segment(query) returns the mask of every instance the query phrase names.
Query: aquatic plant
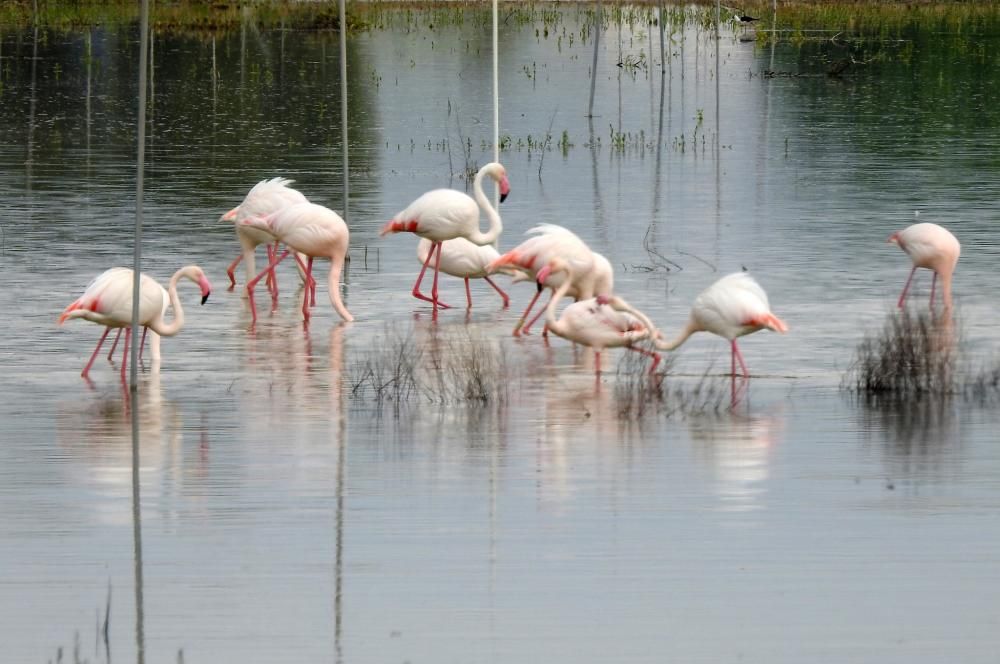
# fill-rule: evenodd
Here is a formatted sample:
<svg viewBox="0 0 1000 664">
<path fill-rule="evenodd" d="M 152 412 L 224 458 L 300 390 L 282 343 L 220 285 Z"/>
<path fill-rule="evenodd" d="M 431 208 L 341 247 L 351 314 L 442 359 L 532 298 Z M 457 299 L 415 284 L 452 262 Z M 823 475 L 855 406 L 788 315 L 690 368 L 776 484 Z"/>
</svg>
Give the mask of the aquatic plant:
<svg viewBox="0 0 1000 664">
<path fill-rule="evenodd" d="M 660 370 L 652 375 L 648 373 L 649 360 L 641 354 L 630 352 L 623 355 L 616 368 L 614 390 L 615 406 L 620 419 L 630 419 L 653 415 L 665 417 L 718 413 L 728 410 L 731 406 L 730 377 L 711 375 L 708 371 L 697 378 L 678 377 L 672 373 L 675 355 L 667 355 L 661 361 Z"/>
</svg>

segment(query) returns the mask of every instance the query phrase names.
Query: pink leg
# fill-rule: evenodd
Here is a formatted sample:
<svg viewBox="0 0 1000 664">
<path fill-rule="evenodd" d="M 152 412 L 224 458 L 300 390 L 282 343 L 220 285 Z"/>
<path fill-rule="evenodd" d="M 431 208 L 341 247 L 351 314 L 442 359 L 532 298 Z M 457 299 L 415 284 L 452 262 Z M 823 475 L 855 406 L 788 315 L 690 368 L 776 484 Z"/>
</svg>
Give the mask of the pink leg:
<svg viewBox="0 0 1000 664">
<path fill-rule="evenodd" d="M 732 339 L 731 344 L 732 354 L 734 358 L 733 370 L 732 374 L 736 376 L 735 367 L 735 361 L 738 361 L 743 373 L 743 377 L 748 379 L 750 376 L 743 358 L 735 339 Z"/>
<path fill-rule="evenodd" d="M 898 308 L 903 308 L 905 299 L 909 288 L 911 284 L 914 274 L 917 268 L 914 266 L 911 271 L 898 302 Z"/>
<path fill-rule="evenodd" d="M 661 359 L 660 355 L 658 353 L 634 346 L 628 346 L 628 350 L 636 352 L 648 356 L 652 358 L 652 363 L 649 371 L 650 375 L 654 373 Z"/>
<path fill-rule="evenodd" d="M 526 324 L 522 330 L 522 334 L 530 334 L 530 329 L 542 316 L 545 312 L 548 305 L 547 303 L 546 307 L 541 308 L 537 314 Z M 553 292 L 549 302 L 551 302 L 551 299 L 555 297 L 555 292 Z M 543 335 L 547 335 L 547 327 L 543 331 Z"/>
<path fill-rule="evenodd" d="M 131 328 L 125 328 L 125 340 L 123 346 L 123 350 L 121 372 L 121 379 L 123 383 L 126 379 L 126 372 L 130 341 L 131 333 Z"/>
<path fill-rule="evenodd" d="M 516 325 L 513 332 L 513 336 L 520 336 L 522 328 L 524 325 L 531 310 L 540 296 L 542 291 L 541 289 L 538 289 L 522 316 Z"/>
<path fill-rule="evenodd" d="M 274 291 L 275 281 L 275 274 L 273 270 L 270 270 L 265 280 L 265 285 L 269 291 Z M 269 266 L 271 262 L 273 262 L 276 250 L 276 247 L 268 243 L 265 244 L 268 263 Z"/>
<path fill-rule="evenodd" d="M 297 262 L 306 276 L 306 279 L 304 287 L 307 301 L 311 298 L 311 302 L 310 306 L 316 306 L 315 298 L 316 282 L 311 273 L 313 262 L 313 257 L 308 257 L 308 264 L 304 263 L 297 253 L 294 255 Z"/>
<path fill-rule="evenodd" d="M 106 327 L 95 348 L 87 364 L 80 375 L 85 378 L 86 378 L 92 366 L 101 347 L 110 331 L 111 327 Z M 119 327 L 119 332 L 122 330 Z"/>
<path fill-rule="evenodd" d="M 145 342 L 148 329 L 147 327 L 143 327 L 143 329 L 139 354 L 139 359 L 141 362 Z"/>
<path fill-rule="evenodd" d="M 287 257 L 290 252 L 286 249 L 280 256 L 272 262 L 260 273 L 249 282 L 246 287 L 250 304 L 252 315 L 252 319 L 255 323 L 257 317 L 253 289 L 260 280 L 274 269 L 274 267 Z"/>
<path fill-rule="evenodd" d="M 424 295 L 420 291 L 420 286 L 426 270 L 434 254 L 435 250 L 439 245 L 439 243 L 433 243 L 416 281 L 411 292 L 414 297 L 429 302 L 433 302 L 434 300 Z"/>
<path fill-rule="evenodd" d="M 310 317 L 309 307 L 310 305 L 310 295 L 312 291 L 309 285 L 309 280 L 311 280 L 311 272 L 314 258 L 311 255 L 308 259 L 308 264 L 306 270 L 307 280 L 304 291 L 303 298 L 303 310 L 304 320 L 308 321 Z M 301 261 L 297 255 L 296 256 L 297 260 Z"/>
<path fill-rule="evenodd" d="M 242 253 L 227 267 L 227 274 L 231 282 L 229 290 L 233 290 L 236 284 L 235 273 L 235 269 L 237 265 L 241 262 L 242 258 Z"/>
<path fill-rule="evenodd" d="M 484 277 L 486 282 L 496 290 L 503 300 L 503 307 L 506 308 L 509 306 L 509 296 L 499 287 L 495 283 L 489 276 Z"/>
<path fill-rule="evenodd" d="M 438 294 L 438 286 L 439 270 L 442 248 L 441 243 L 437 243 L 437 256 L 435 264 L 435 270 L 432 291 L 433 307 L 434 305 L 435 311 L 437 307 L 446 308 L 450 308 L 449 306 L 439 301 Z"/>
<path fill-rule="evenodd" d="M 467 309 L 472 309 L 472 304 L 469 277 L 464 278 L 467 300 Z"/>
<path fill-rule="evenodd" d="M 934 305 L 936 284 L 938 277 L 937 271 L 934 274 L 932 281 L 932 287 L 930 297 L 930 306 L 932 310 Z"/>
<path fill-rule="evenodd" d="M 601 355 L 600 351 L 595 351 L 595 373 L 600 376 L 601 370 Z"/>
<path fill-rule="evenodd" d="M 111 360 L 114 352 L 120 339 L 124 328 L 118 328 L 116 337 L 110 350 L 108 354 L 108 360 Z"/>
</svg>

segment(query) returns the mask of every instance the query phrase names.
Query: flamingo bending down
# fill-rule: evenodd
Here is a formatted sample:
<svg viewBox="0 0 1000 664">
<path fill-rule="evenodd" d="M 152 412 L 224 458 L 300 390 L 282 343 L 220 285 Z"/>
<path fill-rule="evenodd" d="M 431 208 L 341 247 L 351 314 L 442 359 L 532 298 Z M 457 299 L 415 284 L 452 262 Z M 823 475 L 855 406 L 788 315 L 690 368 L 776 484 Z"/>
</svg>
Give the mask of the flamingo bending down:
<svg viewBox="0 0 1000 664">
<path fill-rule="evenodd" d="M 896 244 L 910 256 L 913 266 L 898 302 L 898 307 L 903 308 L 906 296 L 917 268 L 927 268 L 934 272 L 929 306 L 933 307 L 936 283 L 939 276 L 942 282 L 943 299 L 946 310 L 950 310 L 952 306 L 951 288 L 952 276 L 959 258 L 961 245 L 953 234 L 941 226 L 931 223 L 918 223 L 892 234 L 886 242 Z"/>
<path fill-rule="evenodd" d="M 578 300 L 585 299 L 598 295 L 608 295 L 612 294 L 614 278 L 612 265 L 605 257 L 593 251 L 576 235 L 564 227 L 552 224 L 540 224 L 525 233 L 532 236 L 491 263 L 487 270 L 495 271 L 506 265 L 524 271 L 534 280 L 539 270 L 555 258 L 561 258 L 570 265 L 572 277 L 560 272 L 551 272 L 542 285 L 553 289 L 553 295 L 564 279 L 572 280 L 567 294 Z M 540 287 L 513 330 L 513 336 L 527 332 L 544 310 L 529 321 L 528 316 L 542 292 Z"/>
<path fill-rule="evenodd" d="M 256 275 L 255 264 L 255 249 L 260 243 L 267 246 L 269 264 L 273 259 L 276 248 L 270 245 L 276 240 L 268 231 L 239 223 L 245 218 L 257 216 L 265 216 L 287 206 L 308 202 L 307 198 L 300 192 L 290 186 L 294 181 L 286 178 L 276 177 L 269 180 L 263 180 L 252 187 L 240 205 L 230 210 L 221 216 L 219 221 L 234 222 L 237 236 L 241 246 L 241 254 L 227 267 L 231 290 L 236 284 L 234 270 L 242 259 L 244 263 L 247 282 Z M 268 278 L 268 286 L 274 278 L 273 271 Z"/>
<path fill-rule="evenodd" d="M 286 245 L 287 249 L 279 256 L 274 258 L 266 269 L 247 282 L 246 286 L 254 323 L 256 319 L 256 310 L 252 290 L 259 280 L 292 252 L 296 252 L 296 260 L 307 274 L 307 284 L 311 278 L 312 263 L 315 258 L 328 258 L 332 261 L 329 276 L 329 296 L 333 307 L 344 321 L 354 321 L 353 317 L 343 303 L 340 293 L 340 275 L 349 246 L 349 231 L 347 225 L 337 213 L 323 206 L 311 203 L 302 203 L 285 207 L 264 217 L 250 217 L 239 221 L 241 225 L 265 231 Z M 309 319 L 310 288 L 306 287 L 303 301 L 303 313 L 305 320 Z M 307 257 L 307 264 L 303 265 L 299 253 Z"/>
<path fill-rule="evenodd" d="M 542 284 L 552 273 L 565 272 L 566 276 L 545 309 L 547 327 L 553 333 L 568 340 L 590 346 L 595 351 L 596 373 L 600 375 L 600 354 L 607 347 L 623 347 L 653 357 L 650 373 L 654 372 L 661 358 L 656 353 L 634 346 L 634 342 L 650 337 L 656 329 L 646 316 L 619 298 L 604 297 L 582 299 L 567 306 L 560 317 L 555 316 L 558 303 L 568 292 L 573 281 L 573 269 L 568 261 L 556 257 L 538 271 L 537 280 Z"/>
<path fill-rule="evenodd" d="M 504 309 L 509 305 L 509 296 L 489 277 L 486 267 L 500 255 L 493 245 L 477 245 L 461 237 L 441 242 L 440 271 L 464 280 L 467 299 L 467 308 L 472 309 L 471 294 L 469 280 L 475 278 L 483 279 L 502 297 Z M 421 264 L 426 264 L 433 244 L 430 239 L 421 238 L 417 247 L 417 256 Z"/>
<path fill-rule="evenodd" d="M 740 364 L 744 378 L 749 378 L 749 373 L 736 342 L 737 338 L 766 328 L 782 333 L 787 332 L 788 326 L 771 312 L 767 295 L 761 286 L 746 272 L 737 272 L 721 278 L 696 297 L 691 310 L 689 321 L 676 338 L 670 341 L 661 341 L 659 331 L 654 336 L 654 345 L 661 350 L 672 351 L 682 344 L 695 332 L 704 331 L 713 333 L 730 341 L 732 375 L 736 376 L 736 362 Z"/>
<path fill-rule="evenodd" d="M 433 303 L 435 312 L 439 307 L 449 307 L 438 300 L 438 279 L 441 261 L 441 246 L 444 241 L 462 237 L 477 245 L 489 245 L 496 241 L 502 229 L 501 218 L 489 201 L 482 188 L 482 180 L 488 176 L 499 184 L 501 203 L 508 197 L 510 188 L 506 172 L 501 164 L 492 161 L 481 168 L 474 179 L 474 199 L 464 193 L 451 189 L 437 189 L 423 194 L 384 225 L 380 232 L 382 236 L 390 233 L 411 232 L 433 242 L 412 290 L 413 297 Z M 420 292 L 420 285 L 428 265 L 436 255 L 431 298 Z M 484 233 L 480 231 L 480 207 L 489 221 L 489 230 Z"/>
<path fill-rule="evenodd" d="M 128 268 L 110 268 L 94 279 L 81 296 L 67 307 L 59 318 L 59 325 L 72 318 L 81 318 L 107 326 L 81 375 L 86 378 L 105 339 L 112 328 L 125 328 L 126 332 L 121 373 L 123 381 L 125 376 L 132 318 L 133 271 Z M 199 285 L 202 295 L 201 304 L 206 303 L 212 289 L 201 268 L 191 265 L 180 269 L 172 277 L 166 290 L 148 275 L 142 273 L 140 283 L 139 324 L 160 336 L 173 336 L 180 332 L 185 322 L 184 313 L 177 294 L 177 283 L 183 277 Z M 174 320 L 168 324 L 165 319 L 166 305 L 165 296 L 174 310 Z M 154 345 L 154 360 L 159 356 L 158 345 Z"/>
</svg>

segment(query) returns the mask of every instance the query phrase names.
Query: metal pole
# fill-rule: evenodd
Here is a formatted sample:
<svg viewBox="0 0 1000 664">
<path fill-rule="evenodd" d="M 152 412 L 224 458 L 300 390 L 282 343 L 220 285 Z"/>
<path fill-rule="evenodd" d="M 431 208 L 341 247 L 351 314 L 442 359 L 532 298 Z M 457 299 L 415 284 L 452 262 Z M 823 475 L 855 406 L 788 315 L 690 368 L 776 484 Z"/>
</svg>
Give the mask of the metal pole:
<svg viewBox="0 0 1000 664">
<path fill-rule="evenodd" d="M 599 42 L 599 38 L 602 26 L 602 12 L 600 0 L 598 0 L 596 10 L 594 40 L 594 48 L 592 64 L 592 75 L 588 113 L 588 117 L 593 117 L 593 108 L 595 95 Z"/>
<path fill-rule="evenodd" d="M 343 217 L 346 223 L 349 219 L 349 160 L 348 137 L 348 108 L 347 85 L 347 46 L 346 41 L 347 33 L 346 10 L 346 0 L 340 0 L 339 5 L 340 37 L 340 61 L 341 95 L 342 150 L 343 192 Z"/>
<path fill-rule="evenodd" d="M 139 326 L 140 274 L 143 209 L 143 187 L 145 148 L 147 77 L 149 38 L 149 0 L 142 0 L 140 24 L 139 92 L 138 96 L 137 141 L 136 211 L 133 254 L 132 320 L 131 327 L 132 344 L 130 360 L 131 364 L 129 385 L 132 392 L 137 392 L 137 373 L 140 345 L 138 332 Z"/>
<path fill-rule="evenodd" d="M 499 103 L 498 62 L 499 58 L 498 51 L 498 0 L 493 0 L 492 7 L 492 73 L 493 95 L 493 148 L 494 162 L 499 162 Z M 494 207 L 498 208 L 500 203 L 499 198 L 499 186 L 496 186 L 494 194 Z"/>
</svg>

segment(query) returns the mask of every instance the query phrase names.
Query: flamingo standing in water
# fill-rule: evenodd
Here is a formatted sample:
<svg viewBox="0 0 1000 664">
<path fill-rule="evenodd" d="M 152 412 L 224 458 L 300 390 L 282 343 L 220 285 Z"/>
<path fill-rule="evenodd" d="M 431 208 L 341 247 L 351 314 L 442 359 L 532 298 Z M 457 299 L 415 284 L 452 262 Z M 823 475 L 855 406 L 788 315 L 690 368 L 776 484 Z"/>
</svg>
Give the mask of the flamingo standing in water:
<svg viewBox="0 0 1000 664">
<path fill-rule="evenodd" d="M 125 376 L 132 319 L 133 270 L 127 268 L 111 268 L 94 279 L 82 295 L 65 309 L 59 319 L 60 325 L 68 319 L 81 318 L 107 326 L 81 375 L 86 378 L 106 337 L 112 328 L 125 328 L 125 338 L 121 374 L 123 381 Z M 203 271 L 197 266 L 191 265 L 180 269 L 172 276 L 167 290 L 146 274 L 141 274 L 140 285 L 139 324 L 161 336 L 173 336 L 180 332 L 185 322 L 184 313 L 177 294 L 177 284 L 182 277 L 199 285 L 202 295 L 201 304 L 206 303 L 212 289 Z M 165 294 L 174 310 L 174 320 L 168 324 L 165 319 L 166 303 L 164 299 Z M 154 345 L 154 360 L 159 348 Z"/>
<path fill-rule="evenodd" d="M 682 344 L 695 332 L 704 331 L 713 333 L 730 341 L 732 375 L 736 376 L 736 363 L 739 362 L 744 378 L 749 378 L 749 373 L 736 341 L 737 338 L 766 328 L 782 333 L 787 332 L 788 326 L 771 312 L 766 291 L 746 272 L 737 272 L 721 278 L 698 295 L 693 304 L 688 323 L 672 341 L 662 341 L 659 331 L 654 336 L 654 345 L 661 350 L 672 351 Z"/>
<path fill-rule="evenodd" d="M 537 276 L 538 271 L 554 258 L 562 258 L 570 267 L 569 271 L 550 272 L 545 281 L 539 283 L 539 288 L 513 330 L 513 335 L 528 334 L 531 326 L 544 313 L 544 309 L 529 321 L 528 317 L 544 287 L 552 288 L 554 294 L 564 279 L 571 279 L 570 287 L 565 293 L 578 300 L 587 299 L 596 295 L 610 295 L 613 289 L 614 278 L 611 264 L 605 257 L 593 251 L 576 235 L 564 227 L 552 224 L 542 224 L 526 232 L 531 237 L 493 261 L 488 268 L 492 272 L 506 266 L 522 270 L 533 279 Z"/>
<path fill-rule="evenodd" d="M 492 261 L 499 257 L 499 253 L 493 245 L 477 245 L 462 237 L 441 242 L 440 253 L 440 272 L 464 279 L 468 310 L 472 308 L 470 285 L 470 278 L 483 279 L 501 296 L 504 309 L 509 305 L 509 296 L 490 278 L 487 267 Z M 417 247 L 417 256 L 421 264 L 426 264 L 433 244 L 430 239 L 421 238 Z"/>
<path fill-rule="evenodd" d="M 960 244 L 953 234 L 941 226 L 931 223 L 918 223 L 892 234 L 886 242 L 896 244 L 910 256 L 913 266 L 898 302 L 898 308 L 903 308 L 906 296 L 917 268 L 931 269 L 934 273 L 929 306 L 933 307 L 937 279 L 941 277 L 944 305 L 947 311 L 952 307 L 951 285 L 953 273 L 960 255 Z"/>
<path fill-rule="evenodd" d="M 271 246 L 276 239 L 265 230 L 240 224 L 243 219 L 255 216 L 265 216 L 286 206 L 309 202 L 307 198 L 300 192 L 290 186 L 294 181 L 285 178 L 277 177 L 269 180 L 263 180 L 256 184 L 248 193 L 241 204 L 222 215 L 218 221 L 234 222 L 237 236 L 241 246 L 241 253 L 227 268 L 231 289 L 235 287 L 236 281 L 234 272 L 241 259 L 244 263 L 247 282 L 256 275 L 255 264 L 255 249 L 260 244 L 266 244 L 269 264 L 273 259 L 276 248 Z M 268 277 L 268 286 L 274 278 L 273 271 Z"/>
<path fill-rule="evenodd" d="M 574 280 L 573 268 L 567 260 L 556 257 L 538 271 L 536 279 L 540 285 L 552 274 L 562 272 L 566 275 L 545 309 L 547 327 L 553 333 L 568 340 L 592 347 L 595 353 L 596 373 L 600 374 L 600 357 L 603 350 L 610 347 L 624 347 L 654 358 L 649 372 L 653 373 L 660 360 L 659 354 L 632 345 L 637 341 L 650 337 L 656 329 L 647 317 L 620 298 L 608 296 L 578 300 L 565 308 L 560 317 L 556 316 L 557 304 L 568 292 Z"/>
<path fill-rule="evenodd" d="M 489 245 L 496 241 L 502 229 L 501 218 L 489 201 L 482 188 L 483 177 L 489 177 L 499 184 L 501 203 L 508 197 L 510 188 L 506 172 L 501 164 L 492 161 L 481 168 L 474 179 L 474 199 L 464 193 L 451 189 L 438 189 L 423 194 L 383 226 L 379 235 L 403 232 L 410 232 L 429 240 L 432 244 L 412 290 L 413 297 L 433 303 L 434 311 L 439 307 L 449 307 L 438 299 L 438 279 L 441 261 L 441 246 L 444 241 L 462 237 L 477 245 Z M 436 255 L 431 298 L 420 292 L 420 285 L 428 265 Z M 488 232 L 481 232 L 479 223 L 480 207 L 489 221 Z"/>
<path fill-rule="evenodd" d="M 323 206 L 311 203 L 301 203 L 285 207 L 264 217 L 251 217 L 241 220 L 239 224 L 267 232 L 288 247 L 283 253 L 272 260 L 266 269 L 249 281 L 246 286 L 254 323 L 257 317 L 253 294 L 253 289 L 257 282 L 292 252 L 297 252 L 295 258 L 305 273 L 307 285 L 303 300 L 303 316 L 308 322 L 311 287 L 307 284 L 314 283 L 311 273 L 314 258 L 329 258 L 331 262 L 329 277 L 329 296 L 333 307 L 344 321 L 354 320 L 341 299 L 339 281 L 349 245 L 349 231 L 347 225 L 337 213 Z M 298 254 L 308 257 L 306 265 Z"/>
</svg>

